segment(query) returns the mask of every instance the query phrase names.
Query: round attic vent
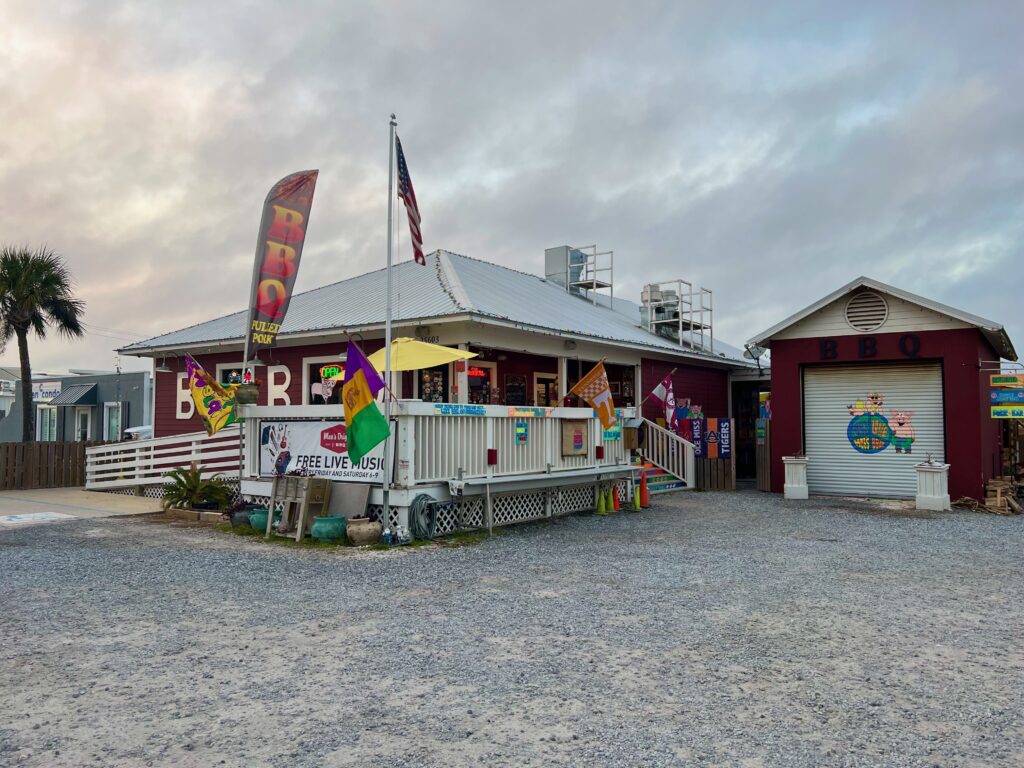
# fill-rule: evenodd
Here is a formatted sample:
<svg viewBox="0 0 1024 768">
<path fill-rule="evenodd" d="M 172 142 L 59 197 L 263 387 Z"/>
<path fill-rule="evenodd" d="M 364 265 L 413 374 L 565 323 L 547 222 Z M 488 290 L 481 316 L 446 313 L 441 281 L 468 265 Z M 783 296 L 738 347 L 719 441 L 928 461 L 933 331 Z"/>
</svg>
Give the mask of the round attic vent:
<svg viewBox="0 0 1024 768">
<path fill-rule="evenodd" d="M 866 332 L 874 331 L 883 325 L 887 318 L 888 312 L 888 306 L 886 300 L 876 292 L 866 291 L 854 295 L 848 302 L 846 306 L 845 317 L 848 324 L 857 331 Z"/>
</svg>

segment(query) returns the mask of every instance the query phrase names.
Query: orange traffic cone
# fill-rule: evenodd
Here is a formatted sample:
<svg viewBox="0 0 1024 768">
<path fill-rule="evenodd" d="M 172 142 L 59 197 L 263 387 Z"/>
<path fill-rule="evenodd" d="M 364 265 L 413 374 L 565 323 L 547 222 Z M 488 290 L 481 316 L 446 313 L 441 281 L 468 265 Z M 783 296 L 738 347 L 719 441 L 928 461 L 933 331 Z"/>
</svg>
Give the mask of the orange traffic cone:
<svg viewBox="0 0 1024 768">
<path fill-rule="evenodd" d="M 618 486 L 617 484 L 612 486 L 611 495 L 612 493 L 612 502 L 614 511 L 620 511 L 621 507 L 620 503 Z"/>
<path fill-rule="evenodd" d="M 640 501 L 642 509 L 650 506 L 650 496 L 646 478 L 646 470 L 641 471 L 640 494 Z"/>
</svg>

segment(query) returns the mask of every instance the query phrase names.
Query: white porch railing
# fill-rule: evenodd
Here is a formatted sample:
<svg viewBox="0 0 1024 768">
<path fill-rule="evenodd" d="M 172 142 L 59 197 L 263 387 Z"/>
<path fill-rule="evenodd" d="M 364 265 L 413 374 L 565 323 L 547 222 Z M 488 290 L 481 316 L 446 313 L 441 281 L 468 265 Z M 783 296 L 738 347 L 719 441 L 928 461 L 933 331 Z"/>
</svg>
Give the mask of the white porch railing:
<svg viewBox="0 0 1024 768">
<path fill-rule="evenodd" d="M 640 453 L 650 462 L 683 481 L 692 488 L 695 482 L 695 463 L 694 444 L 646 419 L 643 419 L 647 431 L 645 443 L 640 448 Z"/>
<path fill-rule="evenodd" d="M 604 431 L 593 410 L 589 408 L 545 408 L 502 406 L 443 406 L 415 401 L 401 401 L 398 405 L 398 467 L 395 484 L 408 487 L 417 483 L 446 481 L 460 477 L 467 479 L 521 475 L 624 465 L 629 461 L 619 429 L 614 437 Z M 562 456 L 562 419 L 587 421 L 586 452 L 580 455 Z M 497 451 L 496 464 L 488 465 L 488 450 Z M 516 428 L 525 426 L 525 442 L 517 439 Z M 603 458 L 597 458 L 597 447 L 603 448 Z M 631 413 L 633 409 L 620 409 L 624 414 Z"/>
<path fill-rule="evenodd" d="M 411 489 L 418 484 L 536 474 L 621 468 L 630 464 L 620 431 L 606 433 L 591 408 L 544 408 L 501 406 L 461 406 L 405 400 L 395 404 L 394 487 Z M 212 437 L 199 433 L 97 446 L 86 451 L 86 488 L 97 490 L 162 484 L 164 473 L 176 467 L 187 467 L 193 461 L 202 466 L 205 476 L 221 473 L 229 475 L 238 472 L 239 430 L 231 427 Z M 286 419 L 344 421 L 341 406 L 244 406 L 242 411 L 249 449 L 245 457 L 245 478 L 255 478 L 259 475 L 258 432 L 261 420 Z M 578 455 L 562 455 L 562 426 L 564 418 L 586 422 L 585 451 Z M 488 451 L 496 451 L 496 464 L 488 464 Z M 632 416 L 634 409 L 619 409 L 623 418 Z M 525 425 L 525 441 L 520 428 Z"/>
<path fill-rule="evenodd" d="M 228 427 L 212 437 L 203 432 L 144 440 L 129 441 L 86 448 L 86 489 L 96 490 L 163 485 L 165 472 L 178 467 L 188 467 L 193 461 L 202 466 L 204 478 L 220 473 L 228 475 L 237 474 L 239 463 L 239 427 Z"/>
</svg>

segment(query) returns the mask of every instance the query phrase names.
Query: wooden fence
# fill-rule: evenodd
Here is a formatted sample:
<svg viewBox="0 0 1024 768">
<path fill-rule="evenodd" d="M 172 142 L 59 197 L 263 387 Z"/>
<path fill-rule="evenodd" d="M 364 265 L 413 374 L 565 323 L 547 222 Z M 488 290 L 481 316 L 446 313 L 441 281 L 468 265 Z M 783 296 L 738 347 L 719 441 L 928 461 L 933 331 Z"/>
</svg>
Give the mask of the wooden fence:
<svg viewBox="0 0 1024 768">
<path fill-rule="evenodd" d="M 731 491 L 736 490 L 735 464 L 733 459 L 719 459 L 697 458 L 695 467 L 696 473 L 696 488 L 700 490 L 713 491 Z"/>
<path fill-rule="evenodd" d="M 85 482 L 85 460 L 87 447 L 102 444 L 102 441 L 72 442 L 40 442 L 25 443 L 0 443 L 0 491 L 83 486 Z"/>
<path fill-rule="evenodd" d="M 758 491 L 771 492 L 771 464 L 770 441 L 770 420 L 758 418 L 756 424 L 756 474 Z"/>
</svg>

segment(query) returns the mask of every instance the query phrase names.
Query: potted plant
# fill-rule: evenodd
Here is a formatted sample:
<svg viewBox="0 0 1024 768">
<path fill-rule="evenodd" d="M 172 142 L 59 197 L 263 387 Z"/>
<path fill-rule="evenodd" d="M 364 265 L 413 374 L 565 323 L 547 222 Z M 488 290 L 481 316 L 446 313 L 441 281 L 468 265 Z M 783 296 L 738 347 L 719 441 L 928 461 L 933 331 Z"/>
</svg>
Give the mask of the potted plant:
<svg viewBox="0 0 1024 768">
<path fill-rule="evenodd" d="M 224 510 L 223 514 L 230 521 L 232 528 L 249 523 L 249 516 L 257 507 L 257 505 L 243 500 L 239 500 Z"/>
<path fill-rule="evenodd" d="M 189 468 L 177 468 L 165 473 L 166 480 L 163 492 L 162 504 L 164 509 L 226 509 L 231 502 L 232 490 L 219 475 L 204 479 L 200 467 L 193 461 Z"/>
<path fill-rule="evenodd" d="M 249 382 L 239 384 L 235 386 L 235 402 L 238 404 L 257 404 L 259 399 L 259 389 L 262 382 L 258 379 L 254 379 Z"/>
</svg>

